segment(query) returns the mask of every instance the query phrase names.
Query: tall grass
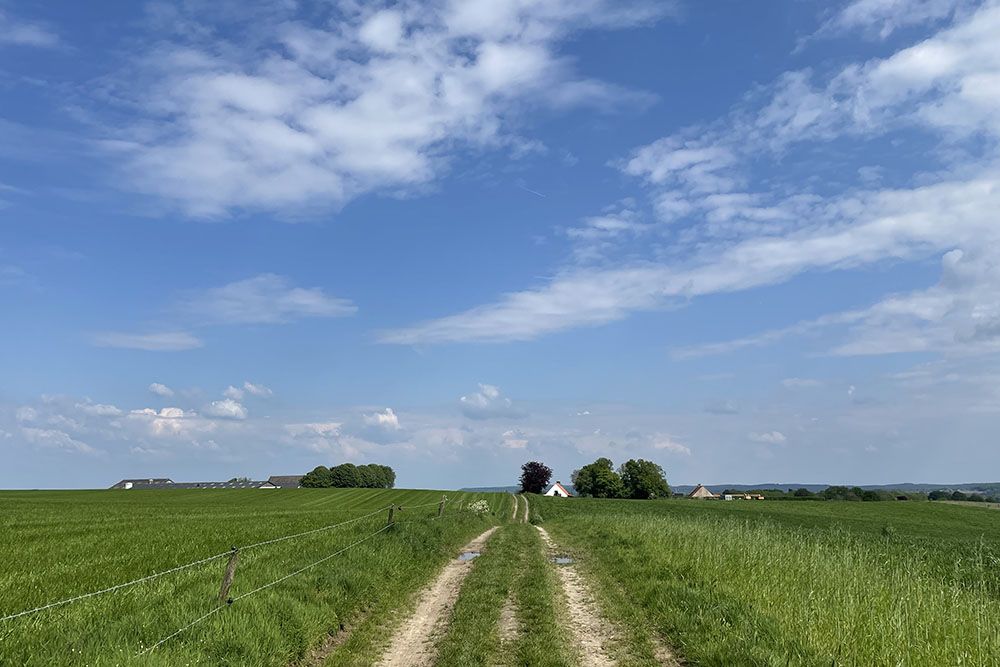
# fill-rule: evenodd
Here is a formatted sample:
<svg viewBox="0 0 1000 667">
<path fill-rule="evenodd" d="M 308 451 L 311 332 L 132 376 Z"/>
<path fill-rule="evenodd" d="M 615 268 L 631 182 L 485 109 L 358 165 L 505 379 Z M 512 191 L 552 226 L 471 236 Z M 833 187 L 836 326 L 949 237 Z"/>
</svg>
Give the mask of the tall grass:
<svg viewBox="0 0 1000 667">
<path fill-rule="evenodd" d="M 511 509 L 503 495 L 449 493 L 455 500 L 442 520 L 435 520 L 436 506 L 413 507 L 440 499 L 442 492 L 366 490 L 227 490 L 28 493 L 0 493 L 4 511 L 0 519 L 0 616 L 143 576 L 245 544 L 355 518 L 392 503 L 415 508 L 397 513 L 397 525 L 319 566 L 224 608 L 141 659 L 135 654 L 214 608 L 225 558 L 126 589 L 0 623 L 0 665 L 113 665 L 130 664 L 181 665 L 283 665 L 302 657 L 326 635 L 373 607 L 390 605 L 426 580 L 459 545 L 490 525 L 494 517 L 482 519 L 457 510 L 458 503 L 485 497 L 496 505 L 498 516 Z M 231 594 L 235 598 L 362 539 L 385 525 L 386 517 L 382 512 L 346 526 L 242 552 Z"/>
<path fill-rule="evenodd" d="M 788 527 L 771 522 L 730 520 L 719 516 L 665 515 L 652 504 L 644 511 L 615 512 L 612 501 L 599 512 L 551 508 L 559 517 L 549 529 L 588 554 L 591 573 L 608 590 L 624 590 L 625 595 L 606 598 L 624 600 L 608 612 L 628 623 L 647 625 L 696 664 L 732 667 L 739 665 L 928 665 L 1000 665 L 1000 625 L 996 618 L 997 601 L 986 583 L 998 564 L 996 551 L 982 544 L 974 544 L 952 563 L 959 571 L 944 579 L 940 571 L 941 554 L 928 554 L 931 544 L 898 539 L 891 530 L 882 535 L 836 528 L 821 530 Z M 637 606 L 644 612 L 638 621 L 633 609 L 623 610 L 621 604 Z"/>
</svg>

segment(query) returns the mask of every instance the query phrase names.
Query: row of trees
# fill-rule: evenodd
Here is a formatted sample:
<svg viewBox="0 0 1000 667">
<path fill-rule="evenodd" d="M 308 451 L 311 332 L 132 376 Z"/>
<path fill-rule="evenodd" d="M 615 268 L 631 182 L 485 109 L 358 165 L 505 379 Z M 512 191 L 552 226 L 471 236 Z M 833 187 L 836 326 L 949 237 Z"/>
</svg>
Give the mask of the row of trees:
<svg viewBox="0 0 1000 667">
<path fill-rule="evenodd" d="M 305 475 L 300 481 L 301 487 L 322 488 L 336 487 L 341 488 L 394 488 L 396 475 L 392 468 L 388 466 L 375 464 L 357 465 L 349 463 L 345 463 L 329 468 L 321 465 Z"/>
<path fill-rule="evenodd" d="M 936 490 L 929 493 L 928 498 L 933 501 L 938 500 L 948 500 L 974 502 L 979 502 L 1000 503 L 1000 496 L 988 496 L 978 493 L 966 493 L 957 490 L 950 492 L 943 490 Z"/>
<path fill-rule="evenodd" d="M 602 498 L 622 498 L 643 499 L 666 498 L 672 494 L 664 474 L 663 468 L 653 462 L 642 459 L 631 459 L 622 464 L 616 473 L 611 459 L 600 458 L 596 461 L 573 472 L 572 483 L 578 495 Z M 552 474 L 552 469 L 539 461 L 531 461 L 522 465 L 522 473 L 520 479 L 521 491 L 525 493 L 542 493 L 549 485 Z"/>
<path fill-rule="evenodd" d="M 649 499 L 670 497 L 671 491 L 661 466 L 651 461 L 640 459 L 631 459 L 622 464 L 616 472 L 611 460 L 603 457 L 573 472 L 572 479 L 577 494 L 599 498 L 616 498 Z"/>
</svg>

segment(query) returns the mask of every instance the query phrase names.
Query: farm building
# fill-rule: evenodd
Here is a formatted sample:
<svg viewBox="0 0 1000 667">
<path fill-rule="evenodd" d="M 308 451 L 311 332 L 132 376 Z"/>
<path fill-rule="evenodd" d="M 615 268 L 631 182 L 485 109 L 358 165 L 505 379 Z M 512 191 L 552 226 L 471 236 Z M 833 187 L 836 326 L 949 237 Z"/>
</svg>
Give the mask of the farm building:
<svg viewBox="0 0 1000 667">
<path fill-rule="evenodd" d="M 124 479 L 113 485 L 110 489 L 130 489 L 134 487 L 143 487 L 152 485 L 163 486 L 173 484 L 172 480 L 168 478 L 148 478 L 144 479 Z"/>
<path fill-rule="evenodd" d="M 724 501 L 739 500 L 765 500 L 764 496 L 760 494 L 748 493 L 723 493 L 721 497 Z"/>
<path fill-rule="evenodd" d="M 688 495 L 687 498 L 708 499 L 717 499 L 720 497 L 713 493 L 706 487 L 699 483 Z"/>
<path fill-rule="evenodd" d="M 303 475 L 273 475 L 268 478 L 268 482 L 278 488 L 299 488 Z"/>
<path fill-rule="evenodd" d="M 564 488 L 558 480 L 542 495 L 549 496 L 554 496 L 566 498 L 574 495 Z"/>
<path fill-rule="evenodd" d="M 111 487 L 111 489 L 249 489 L 253 488 L 262 489 L 280 488 L 269 481 L 242 481 L 208 482 L 174 482 L 168 479 L 136 479 L 134 480 L 122 480 Z"/>
</svg>

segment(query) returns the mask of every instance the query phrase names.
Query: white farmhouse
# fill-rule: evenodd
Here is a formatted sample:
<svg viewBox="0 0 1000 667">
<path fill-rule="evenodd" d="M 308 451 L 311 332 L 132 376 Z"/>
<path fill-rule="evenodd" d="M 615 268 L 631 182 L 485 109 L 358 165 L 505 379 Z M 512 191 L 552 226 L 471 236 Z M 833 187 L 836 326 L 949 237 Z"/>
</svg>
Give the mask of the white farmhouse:
<svg viewBox="0 0 1000 667">
<path fill-rule="evenodd" d="M 560 481 L 556 481 L 543 495 L 548 496 L 556 496 L 565 498 L 573 496 L 561 485 Z"/>
</svg>

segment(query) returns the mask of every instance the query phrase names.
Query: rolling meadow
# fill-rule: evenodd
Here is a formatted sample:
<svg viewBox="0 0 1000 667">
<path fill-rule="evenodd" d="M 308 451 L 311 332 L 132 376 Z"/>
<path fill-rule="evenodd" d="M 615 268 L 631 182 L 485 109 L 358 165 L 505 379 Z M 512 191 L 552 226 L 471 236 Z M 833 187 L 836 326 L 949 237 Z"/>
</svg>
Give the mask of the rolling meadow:
<svg viewBox="0 0 1000 667">
<path fill-rule="evenodd" d="M 574 643 L 567 602 L 547 535 L 585 579 L 611 636 L 609 652 L 619 665 L 806 666 L 1000 666 L 1000 512 L 945 503 L 917 502 L 735 502 L 680 500 L 643 501 L 515 497 L 509 494 L 363 489 L 300 489 L 292 490 L 222 490 L 2 492 L 0 524 L 0 665 L 375 665 L 396 624 L 412 609 L 416 597 L 471 538 L 498 527 L 468 570 L 435 641 L 434 665 L 591 665 Z M 219 588 L 232 545 L 241 547 L 229 604 L 218 602 Z M 469 504 L 485 499 L 489 511 L 477 516 Z M 135 580 L 139 582 L 93 596 L 71 599 Z M 394 526 L 387 527 L 388 506 L 396 505 Z M 656 657 L 665 645 L 677 662 Z M 437 509 L 443 493 L 449 497 L 440 517 Z M 18 615 L 68 598 L 73 601 Z"/>
</svg>

